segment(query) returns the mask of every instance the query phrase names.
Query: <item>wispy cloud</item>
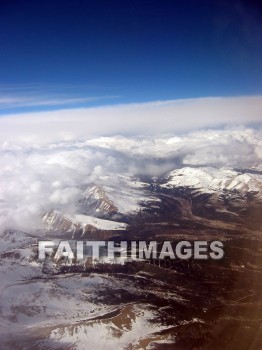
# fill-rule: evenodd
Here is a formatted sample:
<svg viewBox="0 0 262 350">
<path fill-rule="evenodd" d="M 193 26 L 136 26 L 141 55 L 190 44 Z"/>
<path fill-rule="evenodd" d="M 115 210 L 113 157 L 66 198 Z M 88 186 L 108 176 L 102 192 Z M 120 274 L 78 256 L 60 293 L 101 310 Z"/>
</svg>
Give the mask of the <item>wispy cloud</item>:
<svg viewBox="0 0 262 350">
<path fill-rule="evenodd" d="M 31 82 L 30 83 L 10 84 L 1 84 L 0 82 L 0 93 L 7 92 L 23 93 L 26 92 L 35 93 L 33 92 L 41 93 L 51 91 L 65 91 L 69 90 L 72 91 L 79 90 L 86 91 L 87 89 L 98 90 L 107 90 L 110 88 L 112 91 L 113 87 L 111 86 L 103 86 L 92 84 L 76 84 L 72 83 L 54 84 L 53 83 L 47 84 Z"/>
<path fill-rule="evenodd" d="M 0 109 L 9 109 L 21 107 L 33 107 L 52 106 L 71 105 L 80 104 L 111 98 L 115 98 L 118 96 L 101 96 L 77 98 L 62 97 L 58 98 L 52 98 L 37 96 L 33 98 L 31 97 L 20 97 L 10 96 L 0 96 Z"/>
<path fill-rule="evenodd" d="M 102 90 L 97 87 L 86 85 L 62 84 L 64 85 L 50 84 L 24 83 L 26 84 L 0 84 L 0 112 L 4 113 L 5 109 L 14 110 L 21 108 L 25 108 L 38 107 L 41 111 L 41 107 L 52 107 L 57 106 L 82 105 L 91 102 L 120 97 L 115 95 L 101 94 Z M 98 94 L 94 93 L 95 90 Z"/>
</svg>

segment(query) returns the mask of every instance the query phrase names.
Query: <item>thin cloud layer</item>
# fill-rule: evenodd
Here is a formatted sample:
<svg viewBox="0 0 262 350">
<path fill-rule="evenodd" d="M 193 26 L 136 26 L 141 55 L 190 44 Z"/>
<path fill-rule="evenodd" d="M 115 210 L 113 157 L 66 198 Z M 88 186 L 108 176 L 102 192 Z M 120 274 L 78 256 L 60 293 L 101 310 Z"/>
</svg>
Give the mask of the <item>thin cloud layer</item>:
<svg viewBox="0 0 262 350">
<path fill-rule="evenodd" d="M 61 141 L 84 140 L 93 136 L 130 135 L 154 135 L 170 133 L 179 133 L 199 129 L 222 127 L 228 125 L 244 125 L 262 122 L 262 97 L 257 95 L 252 97 L 212 98 L 205 98 L 181 100 L 159 101 L 145 103 L 89 108 L 62 110 L 46 112 L 41 112 L 4 116 L 0 117 L 0 142 L 23 142 L 29 144 L 42 144 Z"/>
</svg>

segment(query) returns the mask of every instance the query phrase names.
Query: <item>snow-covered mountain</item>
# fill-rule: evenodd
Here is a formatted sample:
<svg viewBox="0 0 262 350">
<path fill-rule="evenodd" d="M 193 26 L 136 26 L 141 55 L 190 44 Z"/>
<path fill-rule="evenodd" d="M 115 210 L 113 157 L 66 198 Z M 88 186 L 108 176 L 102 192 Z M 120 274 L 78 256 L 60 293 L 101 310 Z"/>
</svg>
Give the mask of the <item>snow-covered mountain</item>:
<svg viewBox="0 0 262 350">
<path fill-rule="evenodd" d="M 235 221 L 244 220 L 250 220 L 252 214 L 256 216 L 260 207 L 257 203 L 262 201 L 262 175 L 259 171 L 249 170 L 237 170 L 226 168 L 204 167 L 183 167 L 172 171 L 164 177 L 144 177 L 142 181 L 139 177 L 123 176 L 119 175 L 115 177 L 110 176 L 103 178 L 103 184 L 93 184 L 84 188 L 82 193 L 76 203 L 76 209 L 74 213 L 53 209 L 46 212 L 42 217 L 46 231 L 62 234 L 83 235 L 93 234 L 98 231 L 117 231 L 126 230 L 131 217 L 138 221 L 138 214 L 150 221 L 150 217 L 166 218 L 172 219 L 172 214 L 183 219 L 194 217 L 193 213 L 211 219 L 231 220 Z M 181 189 L 187 192 L 180 193 Z"/>
<path fill-rule="evenodd" d="M 113 177 L 111 176 L 105 177 L 102 184 L 97 185 L 95 184 L 85 187 L 82 193 L 75 204 L 76 209 L 74 213 L 64 212 L 56 208 L 46 211 L 42 216 L 44 227 L 48 232 L 67 233 L 93 233 L 98 230 L 125 230 L 127 225 L 120 220 L 131 214 L 138 212 L 141 208 L 142 203 L 146 203 L 145 206 L 149 206 L 160 201 L 152 191 L 151 184 L 140 181 L 140 179 L 132 177 L 128 175 L 124 176 L 118 175 Z"/>
<path fill-rule="evenodd" d="M 117 222 L 110 220 L 105 220 L 90 216 L 77 214 L 75 215 L 69 215 L 63 214 L 56 210 L 51 210 L 44 214 L 42 218 L 45 229 L 49 232 L 59 233 L 63 234 L 65 233 L 69 233 L 73 235 L 77 233 L 81 234 L 81 235 L 93 233 L 100 230 L 125 230 L 127 225 L 124 223 Z"/>
<path fill-rule="evenodd" d="M 83 214 L 96 216 L 103 215 L 107 215 L 105 214 L 111 215 L 117 212 L 117 208 L 114 202 L 110 199 L 105 190 L 102 186 L 95 186 L 95 185 L 86 189 L 83 194 L 78 203 L 79 204 L 79 208 Z"/>
<path fill-rule="evenodd" d="M 262 174 L 247 173 L 248 170 L 244 173 L 232 169 L 224 168 L 219 169 L 212 167 L 195 168 L 191 167 L 186 167 L 174 170 L 167 175 L 167 182 L 161 186 L 166 188 L 183 187 L 195 188 L 205 193 L 212 193 L 225 190 L 230 191 L 238 191 L 243 194 L 250 192 L 253 192 L 262 195 Z"/>
<path fill-rule="evenodd" d="M 135 177 L 130 174 L 121 175 L 119 174 L 110 174 L 104 177 L 99 185 L 93 184 L 90 186 L 86 187 L 81 197 L 78 202 L 78 209 L 81 213 L 92 216 L 106 218 L 114 217 L 114 214 L 126 214 L 140 210 L 140 202 L 147 202 L 158 201 L 152 193 L 150 181 L 146 182 L 141 181 L 139 177 Z"/>
</svg>

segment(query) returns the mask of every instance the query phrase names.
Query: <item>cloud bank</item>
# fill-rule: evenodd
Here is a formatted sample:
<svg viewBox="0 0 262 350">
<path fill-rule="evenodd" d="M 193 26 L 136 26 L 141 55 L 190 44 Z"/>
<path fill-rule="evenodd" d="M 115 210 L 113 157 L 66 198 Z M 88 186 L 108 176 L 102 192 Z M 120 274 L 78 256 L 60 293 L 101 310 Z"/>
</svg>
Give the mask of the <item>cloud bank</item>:
<svg viewBox="0 0 262 350">
<path fill-rule="evenodd" d="M 159 101 L 144 103 L 88 108 L 62 110 L 46 112 L 41 112 L 4 116 L 0 117 L 0 142 L 9 141 L 13 142 L 36 143 L 41 144 L 60 141 L 85 140 L 90 137 L 99 136 L 126 135 L 156 135 L 168 133 L 179 133 L 199 129 L 221 127 L 228 125 L 243 125 L 262 122 L 262 96 L 253 96 L 251 97 L 213 98 L 204 98 L 180 100 Z"/>
<path fill-rule="evenodd" d="M 262 161 L 262 132 L 259 128 L 261 121 L 262 97 L 241 97 L 237 98 L 211 98 L 171 101 L 162 101 L 149 103 L 113 106 L 94 108 L 35 113 L 0 117 L 0 228 L 11 227 L 29 230 L 40 223 L 40 215 L 53 207 L 72 215 L 76 211 L 75 204 L 85 187 L 92 183 L 102 184 L 108 181 L 116 181 L 118 174 L 145 174 L 151 176 L 162 175 L 178 167 L 187 166 L 250 167 Z M 248 127 L 244 125 L 256 123 L 258 127 Z"/>
</svg>

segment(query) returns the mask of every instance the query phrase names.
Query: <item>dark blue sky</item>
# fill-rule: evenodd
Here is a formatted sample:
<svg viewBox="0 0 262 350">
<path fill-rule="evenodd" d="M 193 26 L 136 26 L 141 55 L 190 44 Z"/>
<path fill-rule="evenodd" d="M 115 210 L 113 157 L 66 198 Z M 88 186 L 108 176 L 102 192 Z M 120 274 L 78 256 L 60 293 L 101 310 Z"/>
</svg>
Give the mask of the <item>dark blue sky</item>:
<svg viewBox="0 0 262 350">
<path fill-rule="evenodd" d="M 179 1 L 129 0 L 115 1 L 46 0 L 42 1 L 32 0 L 1 0 L 0 5 L 0 111 L 6 113 L 17 110 L 61 108 L 63 99 L 68 99 L 67 106 L 90 105 L 147 101 L 159 99 L 169 99 L 211 96 L 228 96 L 262 94 L 262 8 L 261 1 L 211 1 Z M 39 98 L 46 102 L 40 106 L 28 103 L 23 106 L 23 96 Z M 11 104 L 5 103 L 9 96 L 21 99 L 21 103 Z M 74 98 L 101 97 L 90 101 L 73 101 Z M 4 102 L 1 106 L 1 95 Z"/>
</svg>

